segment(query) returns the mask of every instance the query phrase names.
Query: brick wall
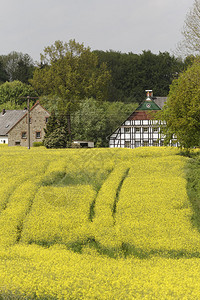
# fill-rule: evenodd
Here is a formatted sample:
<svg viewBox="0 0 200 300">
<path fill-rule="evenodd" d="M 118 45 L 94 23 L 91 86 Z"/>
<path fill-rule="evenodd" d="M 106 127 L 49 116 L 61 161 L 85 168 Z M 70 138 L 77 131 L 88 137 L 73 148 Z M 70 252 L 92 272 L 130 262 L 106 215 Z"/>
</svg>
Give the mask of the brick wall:
<svg viewBox="0 0 200 300">
<path fill-rule="evenodd" d="M 35 142 L 42 142 L 45 133 L 44 132 L 44 128 L 46 128 L 46 120 L 50 115 L 39 103 L 35 103 L 37 104 L 31 109 L 30 114 L 30 118 L 31 122 L 30 127 L 30 145 L 32 146 L 34 141 Z M 24 116 L 10 131 L 8 134 L 8 144 L 9 146 L 13 146 L 18 145 L 28 147 L 28 142 L 27 135 L 28 131 L 27 116 Z"/>
</svg>

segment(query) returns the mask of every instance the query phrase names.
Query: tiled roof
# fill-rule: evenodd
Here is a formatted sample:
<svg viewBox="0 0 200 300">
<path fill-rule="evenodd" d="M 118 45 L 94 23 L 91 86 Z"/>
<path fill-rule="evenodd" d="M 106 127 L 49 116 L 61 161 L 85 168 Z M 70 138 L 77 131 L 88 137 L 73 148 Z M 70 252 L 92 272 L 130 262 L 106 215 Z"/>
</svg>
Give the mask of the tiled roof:
<svg viewBox="0 0 200 300">
<path fill-rule="evenodd" d="M 150 112 L 146 111 L 134 111 L 129 117 L 127 120 L 148 120 L 152 119 L 152 117 L 153 111 Z"/>
<path fill-rule="evenodd" d="M 8 131 L 24 116 L 27 112 L 27 110 L 6 110 L 4 114 L 1 111 L 0 116 L 0 135 L 3 135 L 1 136 L 7 135 Z"/>
<path fill-rule="evenodd" d="M 154 102 L 162 109 L 167 99 L 167 97 L 153 97 Z"/>
</svg>

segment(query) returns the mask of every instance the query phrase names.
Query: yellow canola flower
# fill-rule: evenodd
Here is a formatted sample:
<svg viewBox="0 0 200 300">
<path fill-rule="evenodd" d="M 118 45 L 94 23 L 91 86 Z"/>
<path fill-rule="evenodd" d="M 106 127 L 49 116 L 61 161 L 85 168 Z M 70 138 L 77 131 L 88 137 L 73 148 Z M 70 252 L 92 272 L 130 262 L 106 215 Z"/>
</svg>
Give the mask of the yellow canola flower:
<svg viewBox="0 0 200 300">
<path fill-rule="evenodd" d="M 183 171 L 184 162 L 181 157 L 176 156 L 172 158 L 140 159 L 133 165 L 129 173 L 129 177 L 125 181 L 121 191 L 116 214 L 116 224 L 118 228 L 118 237 L 121 243 L 126 243 L 144 251 L 166 251 L 170 250 L 181 251 L 196 251 L 199 247 L 199 234 L 196 228 L 191 225 L 192 210 L 186 192 L 186 180 L 181 176 Z"/>
<path fill-rule="evenodd" d="M 115 205 L 117 205 L 118 198 L 117 192 L 129 169 L 127 165 L 122 164 L 118 164 L 115 168 L 110 174 L 100 189 L 95 202 L 95 214 L 92 226 L 93 230 L 93 234 L 95 238 L 95 240 L 105 247 L 114 247 L 119 246 L 117 243 L 115 228 L 114 223 L 115 222 L 114 217 L 114 213 Z"/>
<path fill-rule="evenodd" d="M 41 187 L 35 196 L 33 205 L 30 213 L 27 217 L 24 222 L 22 236 L 22 242 L 33 242 L 41 244 L 50 244 L 59 242 L 64 243 L 72 243 L 78 241 L 84 241 L 90 235 L 89 228 L 90 224 L 89 217 L 90 206 L 96 194 L 96 193 L 90 186 L 84 185 L 83 186 L 79 185 L 80 186 L 56 187 Z"/>
<path fill-rule="evenodd" d="M 98 299 L 199 299 L 199 288 L 198 275 L 200 271 L 200 264 L 198 258 L 184 259 L 184 258 L 176 260 L 157 257 L 143 260 L 134 258 L 120 259 L 113 259 L 93 254 L 94 255 L 79 254 L 68 251 L 61 246 L 52 247 L 48 249 L 44 249 L 38 246 L 33 245 L 29 246 L 22 245 L 18 245 L 6 250 L 0 250 L 0 267 L 1 271 L 0 276 L 0 290 L 2 294 L 8 295 L 12 293 L 20 295 L 21 300 L 28 297 L 49 298 L 54 297 L 58 299 Z"/>
<path fill-rule="evenodd" d="M 172 148 L 164 148 L 112 149 L 62 149 L 49 150 L 42 148 L 28 150 L 21 147 L 0 147 L 1 176 L 0 199 L 0 297 L 7 299 L 47 298 L 66 299 L 192 299 L 199 299 L 200 245 L 200 235 L 196 228 L 192 226 L 191 219 L 193 212 L 187 195 L 183 169 L 187 159 L 177 155 L 179 150 Z M 77 245 L 81 243 L 80 254 L 68 250 L 72 244 Z M 90 219 L 91 208 L 95 202 L 92 223 Z M 99 248 L 88 242 L 94 237 Z M 118 254 L 115 259 L 111 258 L 115 249 Z M 117 206 L 113 214 L 114 202 Z"/>
</svg>

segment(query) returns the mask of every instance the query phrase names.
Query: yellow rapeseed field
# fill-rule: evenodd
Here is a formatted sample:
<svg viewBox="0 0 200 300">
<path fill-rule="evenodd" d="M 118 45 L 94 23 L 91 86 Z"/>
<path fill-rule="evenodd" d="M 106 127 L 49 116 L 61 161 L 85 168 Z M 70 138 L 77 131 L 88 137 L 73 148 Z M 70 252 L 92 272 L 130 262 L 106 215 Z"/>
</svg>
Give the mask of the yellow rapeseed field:
<svg viewBox="0 0 200 300">
<path fill-rule="evenodd" d="M 48 150 L 42 147 L 28 149 L 17 147 L 0 146 L 0 174 L 1 178 L 0 193 L 0 299 L 141 299 L 200 299 L 199 281 L 200 263 L 200 234 L 191 221 L 194 212 L 187 195 L 184 168 L 188 158 L 178 155 L 179 151 L 175 148 L 153 147 L 130 149 L 62 149 Z"/>
</svg>

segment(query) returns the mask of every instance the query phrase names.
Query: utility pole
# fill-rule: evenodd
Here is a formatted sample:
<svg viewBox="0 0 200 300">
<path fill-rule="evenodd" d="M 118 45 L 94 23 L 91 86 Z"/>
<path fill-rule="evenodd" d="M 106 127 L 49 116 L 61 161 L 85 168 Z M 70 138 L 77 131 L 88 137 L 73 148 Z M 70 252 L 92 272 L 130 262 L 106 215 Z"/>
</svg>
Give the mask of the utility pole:
<svg viewBox="0 0 200 300">
<path fill-rule="evenodd" d="M 30 148 L 30 96 L 27 96 L 27 121 L 28 127 L 27 134 L 28 148 L 29 150 Z"/>
<path fill-rule="evenodd" d="M 30 140 L 30 99 L 38 99 L 38 97 L 34 97 L 26 96 L 28 97 L 23 97 L 21 98 L 27 99 L 27 137 L 28 149 L 30 149 L 30 143 L 31 145 Z"/>
</svg>

